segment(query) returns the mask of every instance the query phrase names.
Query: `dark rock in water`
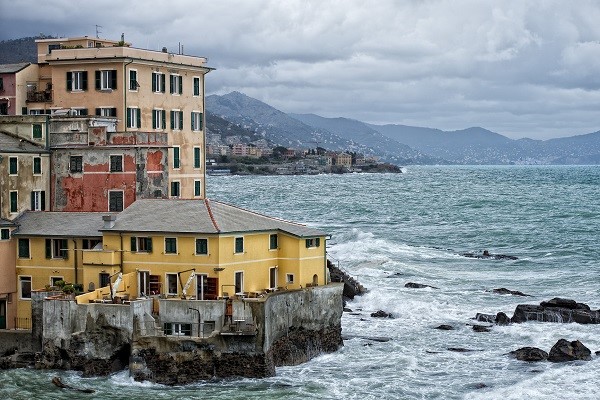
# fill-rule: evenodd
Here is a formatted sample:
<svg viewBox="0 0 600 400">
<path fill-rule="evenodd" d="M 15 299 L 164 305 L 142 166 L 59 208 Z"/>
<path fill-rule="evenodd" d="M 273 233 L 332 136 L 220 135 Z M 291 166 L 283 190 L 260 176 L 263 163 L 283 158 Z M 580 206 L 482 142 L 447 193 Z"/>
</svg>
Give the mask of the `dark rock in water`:
<svg viewBox="0 0 600 400">
<path fill-rule="evenodd" d="M 560 362 L 580 360 L 588 361 L 591 360 L 591 351 L 578 340 L 570 342 L 564 339 L 560 339 L 552 348 L 548 356 L 548 360 L 552 362 Z"/>
<path fill-rule="evenodd" d="M 393 318 L 393 315 L 382 310 L 379 310 L 371 314 L 371 317 L 382 318 Z"/>
<path fill-rule="evenodd" d="M 595 352 L 596 355 L 600 355 L 600 350 L 598 351 Z"/>
<path fill-rule="evenodd" d="M 439 288 L 432 286 L 424 284 L 416 283 L 412 282 L 409 282 L 405 284 L 406 289 L 407 288 L 426 288 L 439 289 Z"/>
<path fill-rule="evenodd" d="M 491 314 L 477 313 L 475 317 L 475 320 L 482 322 L 494 323 L 496 320 L 496 315 Z"/>
<path fill-rule="evenodd" d="M 531 295 L 525 294 L 523 292 L 514 290 L 510 290 L 506 288 L 497 288 L 492 290 L 492 292 L 499 294 L 508 294 L 518 296 L 531 297 Z"/>
<path fill-rule="evenodd" d="M 453 326 L 445 324 L 443 324 L 433 328 L 436 329 L 441 330 L 445 330 L 449 331 L 450 330 L 454 330 L 455 328 Z"/>
<path fill-rule="evenodd" d="M 358 338 L 360 339 L 367 340 L 375 342 L 379 342 L 383 343 L 388 342 L 391 340 L 389 337 L 369 336 L 348 335 L 343 335 L 343 340 L 346 340 Z"/>
<path fill-rule="evenodd" d="M 403 276 L 404 274 L 400 272 L 395 272 L 397 273 L 392 274 L 386 277 L 389 278 L 398 278 Z"/>
<path fill-rule="evenodd" d="M 489 326 L 479 325 L 473 325 L 472 329 L 476 332 L 490 332 L 491 330 Z"/>
<path fill-rule="evenodd" d="M 481 389 L 486 388 L 489 386 L 484 383 L 483 383 L 479 382 L 481 383 L 476 383 L 471 385 L 472 388 L 475 389 Z"/>
<path fill-rule="evenodd" d="M 574 322 L 582 324 L 600 324 L 600 310 L 593 311 L 585 304 L 576 302 L 573 300 L 556 298 L 543 303 L 539 305 L 531 305 L 525 304 L 517 306 L 511 321 L 515 323 L 520 323 L 528 321 L 552 322 L 563 323 L 569 323 Z"/>
<path fill-rule="evenodd" d="M 462 256 L 469 258 L 483 259 L 510 260 L 517 260 L 518 258 L 519 257 L 509 255 L 499 254 L 492 254 L 485 250 L 481 253 L 483 254 L 467 253 L 458 253 Z"/>
<path fill-rule="evenodd" d="M 344 306 L 346 300 L 352 300 L 356 296 L 362 295 L 368 291 L 357 281 L 343 270 L 336 266 L 329 260 L 327 260 L 327 268 L 329 269 L 331 281 L 334 282 L 344 282 L 343 296 L 344 300 Z"/>
<path fill-rule="evenodd" d="M 548 353 L 538 348 L 532 347 L 524 347 L 510 352 L 509 354 L 518 360 L 523 361 L 533 362 L 542 361 L 548 359 Z"/>
<path fill-rule="evenodd" d="M 352 313 L 353 311 L 352 309 L 345 307 L 344 306 L 343 311 L 346 312 Z"/>
<path fill-rule="evenodd" d="M 510 318 L 503 312 L 498 312 L 495 319 L 495 323 L 498 325 L 504 326 L 505 325 L 509 325 L 511 322 Z"/>
<path fill-rule="evenodd" d="M 455 352 L 470 352 L 475 351 L 475 350 L 463 348 L 448 347 L 447 350 Z"/>
</svg>

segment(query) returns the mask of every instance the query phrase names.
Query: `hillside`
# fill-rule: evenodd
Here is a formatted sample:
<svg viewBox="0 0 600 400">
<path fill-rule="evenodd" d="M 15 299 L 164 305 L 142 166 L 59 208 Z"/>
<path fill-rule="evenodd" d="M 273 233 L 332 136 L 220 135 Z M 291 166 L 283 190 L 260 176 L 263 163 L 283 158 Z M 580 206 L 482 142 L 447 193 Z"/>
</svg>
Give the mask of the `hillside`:
<svg viewBox="0 0 600 400">
<path fill-rule="evenodd" d="M 10 40 L 0 41 L 0 64 L 10 64 L 24 62 L 37 63 L 37 48 L 35 43 L 36 37 L 27 37 L 23 38 Z"/>
</svg>

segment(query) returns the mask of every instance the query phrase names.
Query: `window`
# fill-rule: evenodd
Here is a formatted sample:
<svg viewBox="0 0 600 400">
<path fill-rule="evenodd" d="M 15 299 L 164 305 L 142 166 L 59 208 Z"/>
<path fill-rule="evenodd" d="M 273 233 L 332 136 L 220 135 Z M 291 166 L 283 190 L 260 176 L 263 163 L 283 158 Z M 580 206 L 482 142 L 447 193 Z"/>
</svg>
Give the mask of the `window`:
<svg viewBox="0 0 600 400">
<path fill-rule="evenodd" d="M 269 270 L 269 288 L 273 289 L 277 288 L 277 267 L 271 267 Z"/>
<path fill-rule="evenodd" d="M 193 131 L 198 131 L 202 130 L 203 126 L 203 114 L 200 112 L 192 112 L 191 115 L 191 126 Z"/>
<path fill-rule="evenodd" d="M 72 72 L 66 72 L 67 91 L 83 91 L 87 90 L 87 86 L 88 78 L 87 71 L 76 71 Z"/>
<path fill-rule="evenodd" d="M 33 157 L 33 174 L 36 175 L 41 175 L 42 173 L 41 157 Z"/>
<path fill-rule="evenodd" d="M 106 287 L 110 285 L 110 277 L 109 273 L 99 273 L 99 287 Z"/>
<path fill-rule="evenodd" d="M 156 93 L 164 93 L 165 91 L 165 74 L 157 72 L 153 72 L 152 75 L 152 91 Z"/>
<path fill-rule="evenodd" d="M 117 70 L 101 70 L 96 72 L 96 90 L 112 90 L 117 89 Z"/>
<path fill-rule="evenodd" d="M 165 254 L 177 254 L 177 239 L 175 238 L 165 238 Z"/>
<path fill-rule="evenodd" d="M 114 212 L 119 212 L 123 211 L 124 207 L 123 191 L 109 191 L 109 211 Z"/>
<path fill-rule="evenodd" d="M 0 231 L 0 240 L 9 240 L 10 238 L 10 232 L 9 228 L 1 228 Z"/>
<path fill-rule="evenodd" d="M 164 323 L 163 327 L 165 335 L 182 336 L 191 336 L 192 332 L 192 325 L 188 323 Z"/>
<path fill-rule="evenodd" d="M 18 211 L 18 191 L 10 191 L 10 213 L 17 213 Z"/>
<path fill-rule="evenodd" d="M 41 109 L 30 109 L 29 111 L 29 115 L 43 115 L 45 110 Z M 33 127 L 37 126 L 36 125 L 40 127 L 40 129 L 41 129 L 41 125 L 38 124 L 34 124 Z M 41 133 L 41 131 L 40 130 L 40 135 Z M 22 114 L 25 115 L 27 114 Z"/>
<path fill-rule="evenodd" d="M 110 158 L 110 172 L 123 172 L 123 156 L 121 155 L 111 155 Z"/>
<path fill-rule="evenodd" d="M 18 238 L 18 257 L 21 258 L 30 258 L 30 252 L 29 239 Z"/>
<path fill-rule="evenodd" d="M 235 293 L 243 293 L 243 271 L 239 271 L 235 272 L 234 277 Z"/>
<path fill-rule="evenodd" d="M 294 274 L 288 274 L 290 273 L 286 274 L 286 283 L 289 284 L 293 284 L 294 282 Z"/>
<path fill-rule="evenodd" d="M 31 299 L 32 280 L 31 276 L 19 276 L 20 298 L 23 299 Z"/>
<path fill-rule="evenodd" d="M 171 129 L 174 130 L 182 130 L 183 128 L 183 111 L 173 110 L 171 112 L 170 110 L 171 124 Z"/>
<path fill-rule="evenodd" d="M 87 116 L 88 114 L 88 109 L 86 108 L 71 108 L 70 113 L 70 115 L 75 116 Z"/>
<path fill-rule="evenodd" d="M 45 239 L 45 255 L 47 259 L 53 258 L 57 258 L 68 259 L 68 243 L 67 239 Z"/>
<path fill-rule="evenodd" d="M 32 127 L 32 138 L 35 139 L 42 139 L 42 125 L 40 124 L 33 124 Z M 41 115 L 41 111 L 43 110 L 39 110 Z"/>
<path fill-rule="evenodd" d="M 196 238 L 195 244 L 196 250 L 196 255 L 208 255 L 208 239 L 204 238 Z"/>
<path fill-rule="evenodd" d="M 32 191 L 31 194 L 30 210 L 35 211 L 45 211 L 45 191 Z"/>
<path fill-rule="evenodd" d="M 269 249 L 273 250 L 278 248 L 278 235 L 276 234 L 271 234 L 269 238 L 270 240 L 270 244 Z"/>
<path fill-rule="evenodd" d="M 244 238 L 242 237 L 236 237 L 235 240 L 235 253 L 243 253 L 244 251 Z"/>
<path fill-rule="evenodd" d="M 56 276 L 51 276 L 50 279 L 50 286 L 57 286 L 57 282 L 62 281 L 64 281 L 64 277 Z"/>
<path fill-rule="evenodd" d="M 199 147 L 195 147 L 193 148 L 194 156 L 194 168 L 201 168 L 201 148 Z"/>
<path fill-rule="evenodd" d="M 180 195 L 180 182 L 178 181 L 175 181 L 171 182 L 171 196 L 174 197 L 179 197 Z"/>
<path fill-rule="evenodd" d="M 96 116 L 115 117 L 117 116 L 117 109 L 113 107 L 102 107 L 100 108 L 96 108 L 95 110 L 95 114 Z"/>
<path fill-rule="evenodd" d="M 0 91 L 4 90 L 4 88 L 3 77 L 0 77 Z"/>
<path fill-rule="evenodd" d="M 96 239 L 83 239 L 82 242 L 82 249 L 89 250 L 94 249 L 97 245 L 102 243 L 102 240 Z M 100 246 L 99 248 L 101 249 L 102 247 Z"/>
<path fill-rule="evenodd" d="M 194 77 L 193 80 L 193 95 L 196 96 L 200 96 L 200 78 L 198 77 Z"/>
<path fill-rule="evenodd" d="M 178 286 L 177 284 L 178 278 L 177 274 L 166 273 L 166 277 L 167 289 L 167 294 L 176 295 L 178 292 Z"/>
<path fill-rule="evenodd" d="M 319 247 L 320 245 L 320 238 L 309 238 L 311 239 L 306 239 L 306 248 L 312 248 Z"/>
<path fill-rule="evenodd" d="M 200 197 L 201 195 L 201 181 L 199 180 L 194 180 L 194 196 L 196 197 Z"/>
<path fill-rule="evenodd" d="M 182 94 L 182 76 L 180 75 L 170 75 L 170 93 L 173 94 Z"/>
<path fill-rule="evenodd" d="M 127 127 L 130 128 L 141 128 L 141 113 L 139 108 L 127 108 Z"/>
<path fill-rule="evenodd" d="M 179 169 L 180 167 L 180 147 L 178 146 L 174 146 L 173 149 L 173 168 L 175 169 Z"/>
<path fill-rule="evenodd" d="M 157 109 L 153 109 L 152 116 L 152 125 L 153 129 L 166 129 L 166 111 L 164 110 Z"/>
<path fill-rule="evenodd" d="M 84 157 L 80 156 L 70 156 L 70 164 L 69 169 L 70 167 L 70 172 L 75 173 L 81 173 L 83 169 L 82 158 Z"/>
<path fill-rule="evenodd" d="M 9 157 L 9 174 L 12 175 L 17 175 L 18 173 L 18 158 L 16 157 Z"/>
<path fill-rule="evenodd" d="M 133 91 L 137 91 L 137 90 L 139 87 L 139 85 L 137 81 L 137 70 L 131 69 L 129 71 L 129 90 Z"/>
<path fill-rule="evenodd" d="M 131 251 L 134 252 L 152 252 L 152 238 L 150 237 L 131 237 Z"/>
</svg>

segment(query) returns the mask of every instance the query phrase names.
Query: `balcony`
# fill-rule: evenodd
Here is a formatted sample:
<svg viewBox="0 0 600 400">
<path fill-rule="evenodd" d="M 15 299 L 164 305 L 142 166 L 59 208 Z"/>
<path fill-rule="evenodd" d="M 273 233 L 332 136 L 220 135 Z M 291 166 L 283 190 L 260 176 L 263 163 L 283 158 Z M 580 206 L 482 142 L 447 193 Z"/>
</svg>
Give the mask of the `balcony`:
<svg viewBox="0 0 600 400">
<path fill-rule="evenodd" d="M 119 265 L 120 260 L 118 252 L 113 251 L 83 250 L 83 264 L 86 265 L 110 266 Z"/>
<path fill-rule="evenodd" d="M 52 102 L 52 91 L 50 90 L 46 90 L 44 91 L 35 91 L 27 92 L 27 97 L 26 101 L 29 102 Z"/>
</svg>

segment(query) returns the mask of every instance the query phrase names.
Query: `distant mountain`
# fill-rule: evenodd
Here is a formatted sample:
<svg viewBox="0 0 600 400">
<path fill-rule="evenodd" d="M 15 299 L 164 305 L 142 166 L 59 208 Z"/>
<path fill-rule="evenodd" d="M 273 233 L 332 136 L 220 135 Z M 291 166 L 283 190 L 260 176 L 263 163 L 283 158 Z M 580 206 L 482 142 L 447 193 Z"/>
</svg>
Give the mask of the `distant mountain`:
<svg viewBox="0 0 600 400">
<path fill-rule="evenodd" d="M 312 114 L 296 114 L 290 113 L 288 115 L 310 126 L 317 128 L 326 130 L 339 136 L 370 148 L 374 154 L 381 156 L 387 161 L 405 164 L 434 164 L 447 163 L 446 161 L 425 154 L 395 140 L 385 135 L 361 121 L 344 118 L 327 118 Z"/>
<path fill-rule="evenodd" d="M 0 41 L 0 64 L 9 64 L 25 62 L 37 63 L 37 47 L 35 43 L 36 37 L 26 37 L 24 38 Z"/>
</svg>

